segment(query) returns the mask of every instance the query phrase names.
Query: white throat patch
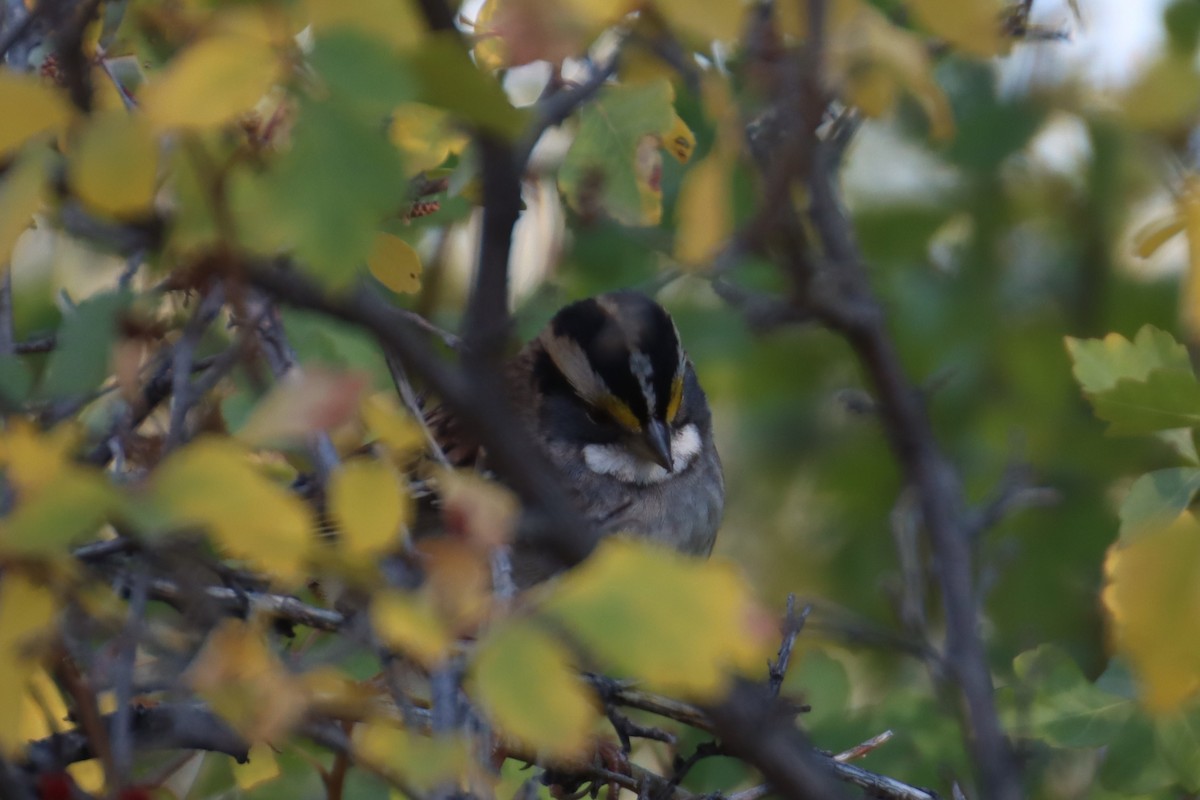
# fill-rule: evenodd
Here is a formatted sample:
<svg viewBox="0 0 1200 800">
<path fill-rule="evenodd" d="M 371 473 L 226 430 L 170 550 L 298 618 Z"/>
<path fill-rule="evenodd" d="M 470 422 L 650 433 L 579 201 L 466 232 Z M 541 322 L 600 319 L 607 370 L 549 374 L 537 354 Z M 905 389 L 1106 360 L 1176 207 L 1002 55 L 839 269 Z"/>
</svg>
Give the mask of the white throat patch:
<svg viewBox="0 0 1200 800">
<path fill-rule="evenodd" d="M 585 463 L 595 473 L 611 475 L 624 483 L 651 484 L 661 482 L 687 468 L 701 451 L 700 435 L 695 424 L 689 424 L 672 434 L 671 449 L 674 471 L 669 472 L 654 461 L 644 459 L 619 444 L 590 444 L 583 448 Z"/>
</svg>

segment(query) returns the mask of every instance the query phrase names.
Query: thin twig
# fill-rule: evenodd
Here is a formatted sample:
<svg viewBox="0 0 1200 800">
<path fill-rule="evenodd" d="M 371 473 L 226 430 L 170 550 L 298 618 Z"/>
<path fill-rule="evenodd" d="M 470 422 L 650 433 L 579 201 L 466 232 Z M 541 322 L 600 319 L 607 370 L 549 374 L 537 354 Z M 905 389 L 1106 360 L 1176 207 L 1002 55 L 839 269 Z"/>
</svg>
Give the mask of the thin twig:
<svg viewBox="0 0 1200 800">
<path fill-rule="evenodd" d="M 795 642 L 807 619 L 812 610 L 812 606 L 806 606 L 798 615 L 796 611 L 796 599 L 794 594 L 789 594 L 786 603 L 786 613 L 783 626 L 783 637 L 775 660 L 769 663 L 769 686 L 773 696 L 778 696 L 786 676 Z"/>
<path fill-rule="evenodd" d="M 172 360 L 172 401 L 169 426 L 164 445 L 164 452 L 168 453 L 186 440 L 186 422 L 188 413 L 201 395 L 192 391 L 191 366 L 202 336 L 222 307 L 225 295 L 223 286 L 218 284 L 207 292 L 184 327 L 180 339 L 174 346 Z"/>
<path fill-rule="evenodd" d="M 148 601 L 147 578 L 138 572 L 134 577 L 130 593 L 128 616 L 126 623 L 117 640 L 119 651 L 115 668 L 115 687 L 116 707 L 111 726 L 111 745 L 116 791 L 126 785 L 132 775 L 133 757 L 132 709 L 133 681 L 140 632 Z"/>
</svg>

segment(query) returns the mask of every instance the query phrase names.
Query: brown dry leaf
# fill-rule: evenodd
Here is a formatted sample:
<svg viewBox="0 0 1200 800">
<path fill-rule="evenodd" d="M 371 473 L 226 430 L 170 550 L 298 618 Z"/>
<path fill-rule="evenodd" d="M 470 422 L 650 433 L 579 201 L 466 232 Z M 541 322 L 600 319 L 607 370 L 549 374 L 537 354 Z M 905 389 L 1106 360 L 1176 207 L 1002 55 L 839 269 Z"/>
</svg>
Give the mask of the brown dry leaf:
<svg viewBox="0 0 1200 800">
<path fill-rule="evenodd" d="M 259 403 L 236 435 L 238 439 L 252 446 L 269 446 L 304 439 L 311 434 L 330 431 L 352 419 L 370 382 L 369 376 L 361 372 L 341 372 L 318 367 L 305 367 L 288 372 Z"/>
<path fill-rule="evenodd" d="M 443 538 L 421 540 L 417 546 L 426 574 L 425 590 L 439 617 L 449 629 L 458 635 L 472 634 L 491 612 L 491 569 L 488 554 L 469 543 Z"/>
<path fill-rule="evenodd" d="M 488 550 L 511 541 L 521 506 L 513 493 L 504 487 L 473 472 L 447 470 L 438 474 L 439 490 L 443 500 L 443 514 L 448 532 L 465 539 L 478 547 Z"/>
</svg>

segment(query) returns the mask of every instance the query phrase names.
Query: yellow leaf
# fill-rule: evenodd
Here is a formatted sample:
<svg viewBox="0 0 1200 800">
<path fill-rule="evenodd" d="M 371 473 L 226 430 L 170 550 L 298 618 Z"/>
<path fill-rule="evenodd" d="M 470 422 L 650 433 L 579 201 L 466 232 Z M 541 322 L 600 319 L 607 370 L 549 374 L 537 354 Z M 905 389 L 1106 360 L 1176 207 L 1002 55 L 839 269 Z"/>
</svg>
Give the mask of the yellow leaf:
<svg viewBox="0 0 1200 800">
<path fill-rule="evenodd" d="M 664 148 L 681 164 L 687 164 L 695 148 L 696 142 L 694 134 L 678 114 L 674 112 L 672 127 L 664 133 L 662 139 Z"/>
<path fill-rule="evenodd" d="M 1193 336 L 1200 330 L 1200 178 L 1192 176 L 1185 184 L 1179 200 L 1188 248 L 1188 266 L 1184 281 L 1182 298 L 1184 322 Z"/>
<path fill-rule="evenodd" d="M 399 408 L 394 398 L 394 393 L 380 393 L 368 396 L 363 402 L 361 412 L 363 421 L 373 439 L 383 444 L 393 459 L 403 461 L 422 451 L 427 443 L 419 423 L 408 413 Z"/>
<path fill-rule="evenodd" d="M 1149 258 L 1169 240 L 1185 230 L 1185 220 L 1177 211 L 1168 215 L 1152 220 L 1138 230 L 1134 235 L 1134 246 L 1135 254 L 1141 258 Z"/>
<path fill-rule="evenodd" d="M 64 425 L 43 434 L 31 423 L 20 418 L 12 421 L 0 437 L 0 465 L 5 468 L 6 479 L 20 492 L 27 493 L 52 485 L 65 468 L 72 463 L 72 452 L 78 442 L 79 432 L 74 426 Z"/>
<path fill-rule="evenodd" d="M 188 684 L 202 696 L 214 710 L 251 743 L 277 741 L 303 716 L 306 706 L 301 682 L 286 669 L 268 646 L 263 635 L 254 625 L 238 619 L 227 619 L 210 633 L 201 651 L 189 667 L 186 676 Z"/>
<path fill-rule="evenodd" d="M 1200 108 L 1200 75 L 1191 59 L 1175 54 L 1169 54 L 1151 63 L 1123 93 L 1121 105 L 1130 124 L 1137 128 L 1163 132 L 1174 132 L 1189 124 Z"/>
<path fill-rule="evenodd" d="M 402 491 L 399 477 L 390 464 L 382 461 L 363 459 L 355 459 L 347 462 L 332 475 L 328 489 L 330 510 L 338 524 L 341 534 L 340 545 L 355 556 L 376 553 L 394 547 L 398 542 L 402 527 L 410 522 L 411 504 L 407 494 Z"/>
<path fill-rule="evenodd" d="M 676 232 L 675 253 L 678 260 L 685 264 L 703 265 L 729 237 L 733 224 L 732 206 L 730 200 L 733 163 L 730 156 L 718 148 L 688 171 L 683 180 L 676 212 L 678 221 Z"/>
<path fill-rule="evenodd" d="M 1002 19 L 1004 8 L 1002 0 L 908 0 L 908 5 L 922 25 L 934 34 L 963 52 L 983 58 L 988 58 L 999 54 L 1005 49 L 1006 43 L 1002 28 Z"/>
<path fill-rule="evenodd" d="M 387 646 L 415 659 L 418 663 L 431 668 L 442 662 L 449 652 L 453 640 L 433 607 L 425 598 L 394 590 L 384 590 L 376 593 L 371 605 L 370 614 L 373 628 L 379 637 Z"/>
<path fill-rule="evenodd" d="M 255 787 L 279 777 L 282 773 L 271 746 L 257 741 L 250 747 L 247 762 L 242 764 L 233 764 L 234 779 L 238 787 L 242 792 L 246 792 Z"/>
<path fill-rule="evenodd" d="M 306 0 L 305 9 L 314 31 L 319 35 L 324 31 L 342 27 L 347 27 L 377 38 L 398 50 L 410 49 L 421 43 L 428 34 L 428 27 L 423 16 L 412 0 Z"/>
<path fill-rule="evenodd" d="M 765 660 L 773 626 L 753 603 L 748 585 L 731 565 L 717 561 L 699 561 L 640 540 L 611 537 L 602 542 L 593 555 L 577 569 L 567 574 L 548 597 L 544 610 L 566 624 L 571 635 L 607 667 L 642 680 L 659 692 L 687 694 L 701 700 L 714 698 L 724 691 L 735 672 L 761 667 Z"/>
<path fill-rule="evenodd" d="M 460 784 L 470 765 L 470 756 L 464 742 L 457 738 L 433 738 L 416 734 L 382 721 L 373 721 L 356 727 L 353 739 L 356 761 L 360 760 L 387 774 L 394 775 L 422 791 L 427 791 L 444 784 Z"/>
<path fill-rule="evenodd" d="M 142 107 L 155 129 L 216 127 L 228 122 L 255 106 L 282 74 L 282 63 L 269 44 L 257 38 L 232 35 L 221 35 L 199 41 L 175 58 L 160 75 L 150 81 L 141 94 Z"/>
<path fill-rule="evenodd" d="M 552 759 L 565 759 L 580 755 L 589 744 L 591 728 L 598 715 L 595 700 L 573 664 L 570 651 L 555 638 L 529 621 L 519 621 L 501 625 L 490 633 L 480 645 L 472 671 L 478 697 L 491 719 L 504 734 L 537 751 L 540 756 Z"/>
<path fill-rule="evenodd" d="M 44 160 L 40 158 L 22 158 L 12 165 L 0 181 L 0 277 L 6 272 L 13 248 L 21 234 L 30 227 L 33 215 L 41 205 L 45 180 L 45 169 Z"/>
<path fill-rule="evenodd" d="M 329 431 L 349 421 L 357 410 L 370 379 L 364 372 L 342 372 L 316 367 L 304 367 L 287 373 L 258 404 L 236 435 L 239 440 L 254 446 L 268 446 L 302 439 L 314 433 Z"/>
<path fill-rule="evenodd" d="M 383 232 L 377 232 L 371 250 L 367 258 L 368 267 L 372 275 L 386 287 L 397 293 L 405 294 L 419 292 L 422 267 L 418 253 L 408 244 L 397 236 Z"/>
<path fill-rule="evenodd" d="M 0 579 L 0 718 L 7 720 L 20 720 L 24 713 L 28 683 L 39 667 L 35 644 L 38 638 L 52 635 L 57 606 L 55 599 L 47 588 L 33 583 L 22 574 L 9 570 Z M 12 759 L 26 743 L 19 725 L 6 724 L 0 727 L 0 755 Z"/>
<path fill-rule="evenodd" d="M 247 452 L 229 440 L 202 438 L 171 455 L 156 471 L 152 482 L 151 501 L 169 526 L 207 528 L 219 546 L 230 555 L 250 561 L 257 567 L 277 576 L 286 583 L 294 583 L 303 578 L 305 560 L 313 540 L 312 518 L 308 507 L 294 495 L 260 475 L 251 464 Z"/>
<path fill-rule="evenodd" d="M 158 146 L 153 133 L 144 117 L 120 110 L 95 115 L 83 131 L 70 154 L 69 173 L 72 186 L 81 199 L 96 209 L 115 216 L 130 216 L 148 211 L 153 201 L 156 187 Z"/>
<path fill-rule="evenodd" d="M 449 114 L 444 110 L 420 103 L 407 103 L 395 108 L 389 130 L 391 141 L 403 152 L 405 169 L 411 175 L 437 167 L 443 163 L 449 155 L 461 153 L 469 142 L 467 134 L 455 127 Z"/>
<path fill-rule="evenodd" d="M 654 5 L 674 30 L 708 41 L 735 41 L 743 34 L 748 5 L 740 0 L 655 0 Z"/>
<path fill-rule="evenodd" d="M 1190 512 L 1186 512 L 1173 523 L 1161 529 L 1144 531 L 1132 542 L 1111 547 L 1105 565 L 1107 582 L 1102 597 L 1108 614 L 1115 646 L 1130 662 L 1139 680 L 1142 701 L 1150 712 L 1165 713 L 1176 710 L 1200 688 L 1200 524 Z"/>
<path fill-rule="evenodd" d="M 863 104 L 864 114 L 881 115 L 891 111 L 895 100 L 895 87 L 902 86 L 919 102 L 929 119 L 931 136 L 939 141 L 953 137 L 954 127 L 953 115 L 948 100 L 933 76 L 933 66 L 924 42 L 917 36 L 894 25 L 878 9 L 859 0 L 837 0 L 831 9 L 829 55 L 831 76 L 846 87 L 848 97 Z"/>
<path fill-rule="evenodd" d="M 52 487 L 22 497 L 14 511 L 0 522 L 0 552 L 10 555 L 56 557 L 61 561 L 70 559 L 68 546 L 96 533 L 106 519 L 119 505 L 119 500 L 108 480 L 96 470 L 71 465 L 58 474 Z"/>
<path fill-rule="evenodd" d="M 4 156 L 33 136 L 50 131 L 55 131 L 64 126 L 70 118 L 71 109 L 62 92 L 47 86 L 38 78 L 8 70 L 0 70 L 0 121 L 0 157 Z"/>
<path fill-rule="evenodd" d="M 485 0 L 479 9 L 474 20 L 474 45 L 473 50 L 475 61 L 483 70 L 488 71 L 499 69 L 507 64 L 507 55 L 504 41 L 494 26 L 496 14 L 501 5 L 501 0 Z"/>
</svg>

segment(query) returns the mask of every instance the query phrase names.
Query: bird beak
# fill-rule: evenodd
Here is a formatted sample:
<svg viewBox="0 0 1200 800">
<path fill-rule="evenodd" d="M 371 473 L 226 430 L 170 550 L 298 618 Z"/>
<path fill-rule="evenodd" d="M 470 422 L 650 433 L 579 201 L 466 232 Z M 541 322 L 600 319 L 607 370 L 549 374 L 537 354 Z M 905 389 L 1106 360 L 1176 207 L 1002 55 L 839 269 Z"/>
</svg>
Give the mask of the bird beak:
<svg viewBox="0 0 1200 800">
<path fill-rule="evenodd" d="M 669 472 L 673 472 L 673 462 L 671 450 L 671 435 L 667 426 L 661 420 L 651 420 L 644 430 L 645 441 L 649 448 L 655 462 Z"/>
</svg>

